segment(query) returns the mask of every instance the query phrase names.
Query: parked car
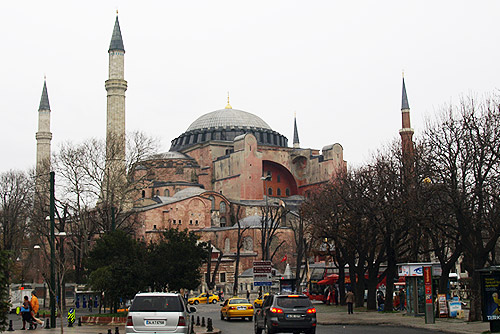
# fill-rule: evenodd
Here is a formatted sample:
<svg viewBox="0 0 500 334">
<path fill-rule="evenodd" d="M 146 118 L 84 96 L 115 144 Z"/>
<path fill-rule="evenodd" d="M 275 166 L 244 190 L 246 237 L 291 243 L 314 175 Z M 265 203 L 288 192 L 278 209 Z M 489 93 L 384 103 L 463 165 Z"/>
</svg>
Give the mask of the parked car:
<svg viewBox="0 0 500 334">
<path fill-rule="evenodd" d="M 191 305 L 195 304 L 194 305 L 206 303 L 210 303 L 217 304 L 215 303 L 219 302 L 219 297 L 216 295 L 207 293 L 203 293 L 196 297 L 189 298 L 187 302 Z"/>
<path fill-rule="evenodd" d="M 145 334 L 176 333 L 191 333 L 191 324 L 189 316 L 190 313 L 196 312 L 196 307 L 187 307 L 180 294 L 174 293 L 164 293 L 155 292 L 151 293 L 137 293 L 129 309 L 126 326 L 125 333 Z"/>
<path fill-rule="evenodd" d="M 262 307 L 255 308 L 254 321 L 255 334 L 261 334 L 264 329 L 266 333 L 289 332 L 296 333 L 300 331 L 309 334 L 315 334 L 316 330 L 316 310 L 307 296 L 303 295 L 292 294 L 276 295 L 271 294 L 265 298 Z"/>
<path fill-rule="evenodd" d="M 253 320 L 254 310 L 253 306 L 248 299 L 235 297 L 229 299 L 224 302 L 221 306 L 220 314 L 221 320 L 225 319 L 229 321 L 232 318 L 243 318 L 241 319 L 247 318 L 251 321 Z"/>
</svg>

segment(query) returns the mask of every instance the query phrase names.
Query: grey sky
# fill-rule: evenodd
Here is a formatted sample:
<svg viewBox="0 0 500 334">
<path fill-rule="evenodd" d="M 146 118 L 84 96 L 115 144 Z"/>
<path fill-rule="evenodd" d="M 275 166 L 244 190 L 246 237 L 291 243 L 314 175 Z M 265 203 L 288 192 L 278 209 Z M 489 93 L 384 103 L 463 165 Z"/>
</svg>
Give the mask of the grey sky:
<svg viewBox="0 0 500 334">
<path fill-rule="evenodd" d="M 293 115 L 296 111 L 301 146 L 315 148 L 338 142 L 344 147 L 344 158 L 351 164 L 359 164 L 368 158 L 370 153 L 397 136 L 401 125 L 401 72 L 404 68 L 413 127 L 417 134 L 422 129 L 424 117 L 432 114 L 445 103 L 456 102 L 462 94 L 495 92 L 498 86 L 500 43 L 498 21 L 500 1 L 227 1 L 29 1 L 3 1 L 0 5 L 0 27 L 3 51 L 0 56 L 0 140 L 0 172 L 12 169 L 26 169 L 34 166 L 38 109 L 45 73 L 52 114 L 53 152 L 64 141 L 78 142 L 91 137 L 105 137 L 107 54 L 117 7 L 125 49 L 125 78 L 128 82 L 126 113 L 127 131 L 139 130 L 161 138 L 163 151 L 170 149 L 170 141 L 185 131 L 198 116 L 225 107 L 228 90 L 233 108 L 255 113 L 292 142 L 293 134 Z"/>
</svg>

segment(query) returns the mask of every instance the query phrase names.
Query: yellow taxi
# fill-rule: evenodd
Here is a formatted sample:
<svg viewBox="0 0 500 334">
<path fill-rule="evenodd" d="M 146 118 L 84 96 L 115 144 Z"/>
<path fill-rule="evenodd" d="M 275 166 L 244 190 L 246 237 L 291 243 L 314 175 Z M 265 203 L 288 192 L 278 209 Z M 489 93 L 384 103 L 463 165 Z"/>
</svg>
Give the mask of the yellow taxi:
<svg viewBox="0 0 500 334">
<path fill-rule="evenodd" d="M 188 299 L 188 303 L 191 305 L 196 305 L 206 303 L 210 303 L 214 304 L 218 302 L 219 302 L 219 297 L 216 295 L 208 293 L 203 293 L 196 297 L 190 298 Z"/>
<path fill-rule="evenodd" d="M 221 306 L 220 314 L 221 320 L 225 319 L 229 321 L 232 318 L 243 318 L 241 319 L 247 318 L 251 321 L 253 320 L 254 308 L 252 304 L 245 298 L 234 297 L 225 301 Z"/>
<path fill-rule="evenodd" d="M 269 295 L 269 293 L 265 293 L 262 297 L 258 297 L 258 298 L 254 300 L 254 306 L 257 307 L 261 307 L 264 299 Z"/>
</svg>

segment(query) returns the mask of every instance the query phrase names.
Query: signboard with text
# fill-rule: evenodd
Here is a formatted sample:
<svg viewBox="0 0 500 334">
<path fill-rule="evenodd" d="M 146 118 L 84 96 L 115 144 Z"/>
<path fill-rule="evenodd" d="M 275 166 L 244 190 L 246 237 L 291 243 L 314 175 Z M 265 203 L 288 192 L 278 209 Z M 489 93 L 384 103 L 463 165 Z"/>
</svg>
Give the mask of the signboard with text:
<svg viewBox="0 0 500 334">
<path fill-rule="evenodd" d="M 272 265 L 271 261 L 254 261 L 253 264 L 253 274 L 254 286 L 271 286 L 272 284 Z"/>
</svg>

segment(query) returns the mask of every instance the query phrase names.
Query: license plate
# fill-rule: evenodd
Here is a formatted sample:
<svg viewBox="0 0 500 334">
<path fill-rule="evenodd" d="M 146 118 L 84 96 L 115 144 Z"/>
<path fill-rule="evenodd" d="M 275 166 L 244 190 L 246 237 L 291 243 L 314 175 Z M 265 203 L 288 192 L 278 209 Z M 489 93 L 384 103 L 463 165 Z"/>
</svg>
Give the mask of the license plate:
<svg viewBox="0 0 500 334">
<path fill-rule="evenodd" d="M 245 310 L 248 308 L 245 306 L 239 306 L 238 305 L 237 310 Z"/>
<path fill-rule="evenodd" d="M 148 326 L 165 326 L 166 322 L 166 320 L 145 320 L 145 325 Z"/>
<path fill-rule="evenodd" d="M 286 317 L 290 319 L 298 319 L 302 318 L 302 315 L 298 314 L 287 314 Z"/>
</svg>

